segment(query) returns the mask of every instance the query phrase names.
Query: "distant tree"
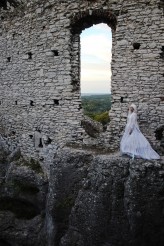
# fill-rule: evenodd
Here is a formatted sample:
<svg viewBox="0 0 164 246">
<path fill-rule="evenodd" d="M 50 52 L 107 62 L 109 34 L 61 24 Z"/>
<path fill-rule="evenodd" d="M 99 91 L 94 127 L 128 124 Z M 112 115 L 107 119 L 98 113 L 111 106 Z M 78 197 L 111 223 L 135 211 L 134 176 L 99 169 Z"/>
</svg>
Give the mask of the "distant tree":
<svg viewBox="0 0 164 246">
<path fill-rule="evenodd" d="M 82 96 L 82 106 L 85 112 L 93 113 L 97 113 L 102 112 L 109 111 L 111 107 L 111 95 L 93 95 L 89 96 Z"/>
<path fill-rule="evenodd" d="M 110 121 L 109 117 L 109 113 L 108 113 L 111 107 L 111 95 L 107 94 L 108 95 L 98 95 L 82 96 L 82 105 L 84 112 L 84 114 L 91 118 L 92 119 L 96 121 L 100 122 L 104 125 L 105 125 Z"/>
<path fill-rule="evenodd" d="M 104 125 L 106 125 L 110 120 L 109 116 L 109 112 L 107 111 L 99 114 L 97 114 L 94 116 L 94 120 L 95 120 L 102 123 Z"/>
</svg>

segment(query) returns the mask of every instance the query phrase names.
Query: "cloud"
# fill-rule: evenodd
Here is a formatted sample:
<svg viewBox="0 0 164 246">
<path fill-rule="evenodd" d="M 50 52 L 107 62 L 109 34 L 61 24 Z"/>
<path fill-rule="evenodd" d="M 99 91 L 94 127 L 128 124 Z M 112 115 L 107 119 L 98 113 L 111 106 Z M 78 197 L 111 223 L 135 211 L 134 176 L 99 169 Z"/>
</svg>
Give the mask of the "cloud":
<svg viewBox="0 0 164 246">
<path fill-rule="evenodd" d="M 93 57 L 99 59 L 97 60 L 102 60 L 102 61 L 110 63 L 111 59 L 112 42 L 104 35 L 102 34 L 97 34 L 90 36 L 82 38 L 81 41 L 81 55 L 82 59 L 85 59 L 85 57 Z"/>
<path fill-rule="evenodd" d="M 84 82 L 81 84 L 85 84 L 87 80 L 88 81 L 93 82 L 97 84 L 100 82 L 98 81 L 102 81 L 108 84 L 109 85 L 110 85 L 111 79 L 111 70 L 108 74 L 108 72 L 107 68 L 104 68 L 100 70 L 98 70 L 94 67 L 88 67 L 90 68 L 86 68 L 81 71 L 81 80 Z"/>
<path fill-rule="evenodd" d="M 112 46 L 111 31 L 109 27 L 107 25 L 103 24 L 99 24 L 92 27 L 83 32 L 81 36 L 81 91 L 84 92 L 96 92 L 94 93 L 103 92 L 110 92 L 111 69 L 111 64 L 110 66 L 112 55 Z"/>
<path fill-rule="evenodd" d="M 109 74 L 111 73 L 111 69 L 110 69 L 111 67 L 109 63 L 104 63 L 96 61 L 97 62 L 87 62 L 87 61 L 82 64 L 82 69 L 81 67 L 82 73 L 84 69 L 91 70 L 97 70 L 97 72 L 106 70 L 106 72 L 110 73 Z"/>
<path fill-rule="evenodd" d="M 95 81 L 91 81 L 93 80 L 87 82 L 87 80 L 85 83 L 81 84 L 81 92 L 84 93 L 110 93 L 111 91 L 111 86 L 109 81 L 104 81 L 100 83 L 99 81 L 98 83 Z"/>
<path fill-rule="evenodd" d="M 93 26 L 95 30 L 108 31 L 108 33 L 108 35 L 110 35 L 113 36 L 112 35 L 110 32 L 110 34 L 109 33 L 110 31 L 111 33 L 111 28 L 106 24 L 102 23 L 101 23 L 97 25 L 93 25 Z"/>
</svg>

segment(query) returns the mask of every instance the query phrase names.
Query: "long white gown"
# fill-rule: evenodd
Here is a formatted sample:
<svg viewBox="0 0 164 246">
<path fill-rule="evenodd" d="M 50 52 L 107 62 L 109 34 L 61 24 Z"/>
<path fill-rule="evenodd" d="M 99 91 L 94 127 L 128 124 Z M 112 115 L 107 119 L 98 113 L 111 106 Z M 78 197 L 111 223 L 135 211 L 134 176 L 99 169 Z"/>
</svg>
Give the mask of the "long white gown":
<svg viewBox="0 0 164 246">
<path fill-rule="evenodd" d="M 160 159 L 160 157 L 152 148 L 149 142 L 148 141 L 141 132 L 138 125 L 137 120 L 137 114 L 134 112 L 130 113 L 129 111 L 127 122 L 125 129 L 125 131 L 121 140 L 120 147 L 121 153 L 129 155 L 134 158 L 135 157 L 137 157 L 150 160 L 153 159 Z M 130 133 L 131 131 L 131 135 Z"/>
</svg>

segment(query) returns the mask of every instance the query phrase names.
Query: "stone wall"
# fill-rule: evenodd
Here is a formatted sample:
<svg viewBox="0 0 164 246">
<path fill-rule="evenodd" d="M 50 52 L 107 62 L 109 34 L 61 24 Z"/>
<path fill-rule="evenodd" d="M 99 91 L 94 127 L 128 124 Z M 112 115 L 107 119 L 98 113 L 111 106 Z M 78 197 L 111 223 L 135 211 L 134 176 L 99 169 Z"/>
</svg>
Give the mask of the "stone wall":
<svg viewBox="0 0 164 246">
<path fill-rule="evenodd" d="M 163 125 L 164 117 L 163 110 L 164 100 L 163 93 L 164 85 L 163 81 L 164 73 L 163 63 L 164 59 L 164 40 L 163 31 L 164 25 L 162 0 L 137 1 L 133 0 L 118 1 L 110 0 L 97 0 L 93 1 L 77 0 L 50 1 L 40 0 L 16 1 L 16 7 L 8 10 L 1 8 L 0 13 L 1 20 L 0 29 L 0 132 L 4 139 L 9 145 L 20 146 L 23 155 L 37 158 L 46 163 L 50 163 L 56 150 L 66 145 L 75 145 L 98 148 L 114 151 L 118 148 L 120 140 L 126 121 L 128 104 L 132 102 L 136 103 L 138 107 L 139 123 L 143 132 L 154 145 L 158 146 L 160 141 L 155 138 L 155 130 Z M 107 23 L 111 27 L 113 39 L 112 60 L 112 93 L 113 101 L 110 115 L 111 121 L 105 132 L 100 132 L 98 136 L 92 137 L 87 134 L 81 123 L 84 118 L 81 106 L 80 89 L 80 32 L 86 28 L 101 22 Z"/>
</svg>

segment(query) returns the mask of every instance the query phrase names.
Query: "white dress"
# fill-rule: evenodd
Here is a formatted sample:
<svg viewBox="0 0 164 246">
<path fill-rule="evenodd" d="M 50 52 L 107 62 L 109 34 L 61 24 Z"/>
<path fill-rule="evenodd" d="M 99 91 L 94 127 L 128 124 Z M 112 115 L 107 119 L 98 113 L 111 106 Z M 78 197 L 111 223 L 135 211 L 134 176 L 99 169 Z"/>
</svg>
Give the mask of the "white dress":
<svg viewBox="0 0 164 246">
<path fill-rule="evenodd" d="M 141 158 L 150 160 L 153 159 L 160 159 L 160 157 L 152 148 L 150 144 L 141 132 L 138 125 L 137 120 L 137 115 L 134 111 L 133 113 L 130 113 L 129 112 L 126 126 L 125 131 L 121 140 L 120 147 L 121 153 L 129 155 L 134 158 L 135 157 L 141 157 Z M 131 135 L 130 133 L 131 131 Z"/>
</svg>

